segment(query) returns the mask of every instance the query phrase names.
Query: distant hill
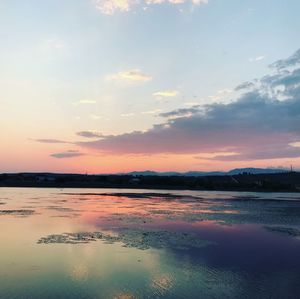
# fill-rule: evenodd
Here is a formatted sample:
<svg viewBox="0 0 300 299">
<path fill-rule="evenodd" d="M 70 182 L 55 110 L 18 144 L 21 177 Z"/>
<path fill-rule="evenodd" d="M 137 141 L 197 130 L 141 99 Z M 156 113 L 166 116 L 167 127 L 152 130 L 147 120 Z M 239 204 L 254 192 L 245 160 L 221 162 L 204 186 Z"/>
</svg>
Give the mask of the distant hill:
<svg viewBox="0 0 300 299">
<path fill-rule="evenodd" d="M 242 168 L 240 169 L 234 169 L 227 172 L 190 172 L 182 173 L 172 172 L 162 173 L 150 171 L 142 172 L 135 172 L 131 174 L 94 175 L 80 174 L 40 173 L 7 173 L 0 174 L 0 187 L 25 187 L 84 188 L 115 188 L 154 189 L 187 190 L 207 190 L 240 191 L 300 192 L 300 172 L 277 169 Z"/>
<path fill-rule="evenodd" d="M 219 176 L 232 175 L 236 175 L 244 173 L 253 174 L 266 174 L 281 173 L 288 172 L 288 170 L 287 169 L 263 168 L 237 168 L 231 170 L 227 172 L 218 171 L 208 172 L 199 171 L 179 172 L 159 172 L 147 170 L 145 171 L 135 171 L 127 173 L 126 172 L 127 175 L 140 176 L 184 176 L 191 177 L 212 176 Z"/>
<path fill-rule="evenodd" d="M 241 174 L 247 172 L 245 173 L 256 174 L 264 174 L 277 173 L 281 173 L 288 172 L 288 170 L 287 169 L 263 168 L 235 168 L 237 169 L 230 170 L 230 171 L 225 174 L 228 175 L 234 175 Z"/>
</svg>

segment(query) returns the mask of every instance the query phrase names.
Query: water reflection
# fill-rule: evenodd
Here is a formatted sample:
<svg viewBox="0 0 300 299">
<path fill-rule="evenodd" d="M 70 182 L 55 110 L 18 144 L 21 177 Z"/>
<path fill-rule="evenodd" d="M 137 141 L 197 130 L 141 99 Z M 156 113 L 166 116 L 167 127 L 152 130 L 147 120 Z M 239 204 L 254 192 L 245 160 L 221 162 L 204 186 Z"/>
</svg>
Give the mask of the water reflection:
<svg viewBox="0 0 300 299">
<path fill-rule="evenodd" d="M 0 255 L 0 298 L 131 298 L 300 298 L 300 203 L 298 194 L 281 194 L 221 192 L 183 192 L 128 190 L 75 190 L 2 188 L 0 201 L 6 204 L 0 213 L 1 240 Z"/>
</svg>

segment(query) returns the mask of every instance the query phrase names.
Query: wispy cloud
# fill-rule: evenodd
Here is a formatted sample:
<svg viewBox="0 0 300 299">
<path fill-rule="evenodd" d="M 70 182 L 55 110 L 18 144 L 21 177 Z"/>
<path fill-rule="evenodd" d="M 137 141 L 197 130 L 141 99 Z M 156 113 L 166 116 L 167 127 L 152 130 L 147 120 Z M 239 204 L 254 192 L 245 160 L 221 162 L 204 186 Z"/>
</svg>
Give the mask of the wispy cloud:
<svg viewBox="0 0 300 299">
<path fill-rule="evenodd" d="M 136 6 L 140 6 L 145 10 L 146 7 L 150 5 L 160 5 L 166 3 L 170 4 L 171 5 L 177 5 L 181 4 L 190 3 L 195 6 L 197 6 L 208 3 L 208 0 L 92 0 L 92 2 L 97 10 L 104 14 L 111 15 L 112 15 L 117 12 L 126 12 L 130 11 L 132 7 Z"/>
<path fill-rule="evenodd" d="M 263 60 L 267 57 L 263 55 L 260 56 L 249 58 L 250 63 L 251 62 L 258 62 Z"/>
<path fill-rule="evenodd" d="M 208 0 L 193 0 L 189 1 L 185 0 L 147 0 L 145 1 L 147 5 L 158 4 L 168 3 L 171 4 L 182 4 L 190 2 L 191 3 L 195 5 L 207 4 L 208 2 Z"/>
<path fill-rule="evenodd" d="M 246 81 L 248 82 L 244 82 L 238 85 L 235 89 L 237 91 L 243 90 L 246 89 L 252 88 L 256 85 L 252 82 Z"/>
<path fill-rule="evenodd" d="M 33 140 L 40 143 L 55 144 L 62 144 L 69 143 L 69 142 L 61 140 L 55 139 L 31 139 Z"/>
<path fill-rule="evenodd" d="M 183 104 L 188 107 L 195 106 L 199 104 L 199 102 L 187 102 Z"/>
<path fill-rule="evenodd" d="M 169 97 L 175 97 L 180 93 L 176 90 L 167 90 L 163 91 L 160 91 L 153 93 L 153 97 L 154 96 L 158 98 Z"/>
<path fill-rule="evenodd" d="M 223 157 L 227 157 L 239 155 L 241 153 L 236 152 L 232 152 L 228 151 L 229 152 L 224 151 L 220 151 L 220 152 L 207 153 L 203 153 L 199 156 L 196 156 L 193 158 L 197 159 L 201 159 L 199 160 L 206 159 L 211 159 Z"/>
<path fill-rule="evenodd" d="M 163 110 L 159 109 L 152 109 L 154 110 L 150 110 L 141 112 L 143 114 L 145 114 L 154 115 L 159 113 Z"/>
<path fill-rule="evenodd" d="M 102 116 L 94 114 L 92 114 L 91 113 L 90 118 L 94 120 L 98 120 L 102 118 Z"/>
<path fill-rule="evenodd" d="M 182 108 L 168 112 L 161 113 L 160 116 L 168 118 L 186 117 L 192 116 L 193 114 L 201 112 L 199 110 L 200 105 L 197 105 L 189 108 Z"/>
<path fill-rule="evenodd" d="M 212 101 L 218 101 L 224 99 L 232 94 L 233 90 L 228 88 L 220 90 L 215 93 L 217 94 L 207 97 Z"/>
<path fill-rule="evenodd" d="M 97 103 L 97 102 L 96 100 L 88 99 L 83 99 L 76 102 L 73 102 L 73 105 L 92 105 Z"/>
<path fill-rule="evenodd" d="M 299 147 L 300 149 L 300 141 L 296 142 L 293 142 L 289 144 L 290 146 L 295 147 Z"/>
<path fill-rule="evenodd" d="M 286 68 L 295 66 L 296 64 L 300 63 L 300 49 L 299 49 L 291 56 L 287 59 L 285 59 L 279 60 L 270 65 L 273 68 L 275 68 L 279 70 Z"/>
<path fill-rule="evenodd" d="M 196 5 L 207 4 L 208 4 L 208 0 L 192 0 L 192 3 Z"/>
<path fill-rule="evenodd" d="M 113 80 L 132 81 L 137 81 L 146 82 L 152 80 L 152 77 L 149 75 L 143 72 L 139 69 L 130 69 L 132 70 L 122 71 L 118 72 L 118 73 L 107 76 L 107 80 Z"/>
<path fill-rule="evenodd" d="M 82 131 L 75 133 L 79 136 L 87 138 L 100 138 L 104 136 L 103 134 L 96 131 L 91 130 L 89 131 Z"/>
<path fill-rule="evenodd" d="M 124 113 L 120 115 L 123 117 L 131 117 L 135 115 L 135 113 Z"/>
<path fill-rule="evenodd" d="M 109 15 L 113 15 L 116 11 L 124 12 L 128 11 L 135 2 L 136 1 L 126 0 L 93 0 L 94 5 L 96 9 L 100 11 L 101 13 Z"/>
<path fill-rule="evenodd" d="M 67 151 L 58 153 L 51 154 L 50 156 L 54 158 L 62 159 L 67 158 L 72 158 L 82 156 L 86 154 L 80 152 L 76 150 L 71 150 Z"/>
</svg>

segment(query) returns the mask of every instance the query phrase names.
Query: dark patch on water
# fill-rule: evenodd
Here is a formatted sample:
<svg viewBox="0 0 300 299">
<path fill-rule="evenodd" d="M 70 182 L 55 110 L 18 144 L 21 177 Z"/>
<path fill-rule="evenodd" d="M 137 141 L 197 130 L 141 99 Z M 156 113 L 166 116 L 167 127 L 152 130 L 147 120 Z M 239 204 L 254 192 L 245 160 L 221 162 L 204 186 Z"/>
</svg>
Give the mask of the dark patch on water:
<svg viewBox="0 0 300 299">
<path fill-rule="evenodd" d="M 101 232 L 90 232 L 70 233 L 66 233 L 46 236 L 38 240 L 38 244 L 51 244 L 55 243 L 70 244 L 84 244 L 98 240 L 102 240 L 109 245 L 118 242 L 122 242 L 124 247 L 132 247 L 143 250 L 154 248 L 158 249 L 167 248 L 173 248 L 182 250 L 186 250 L 192 248 L 201 248 L 212 244 L 214 243 L 198 238 L 195 234 L 188 232 L 180 232 L 158 231 L 121 229 L 115 236 L 113 235 Z"/>
<path fill-rule="evenodd" d="M 166 200 L 172 200 L 188 198 L 193 199 L 201 199 L 201 197 L 192 196 L 186 195 L 179 195 L 168 193 L 62 193 L 65 195 L 74 195 L 79 196 L 77 195 L 84 196 L 105 196 L 114 197 L 125 197 L 133 199 L 151 199 L 160 198 Z M 83 200 L 85 199 L 80 199 Z"/>
<path fill-rule="evenodd" d="M 272 232 L 274 232 L 278 233 L 283 234 L 294 237 L 300 237 L 300 230 L 296 228 L 289 227 L 275 226 L 265 226 L 266 229 Z"/>
<path fill-rule="evenodd" d="M 29 216 L 35 214 L 35 211 L 33 210 L 19 209 L 21 210 L 0 210 L 0 215 L 7 215 L 24 216 Z"/>
</svg>

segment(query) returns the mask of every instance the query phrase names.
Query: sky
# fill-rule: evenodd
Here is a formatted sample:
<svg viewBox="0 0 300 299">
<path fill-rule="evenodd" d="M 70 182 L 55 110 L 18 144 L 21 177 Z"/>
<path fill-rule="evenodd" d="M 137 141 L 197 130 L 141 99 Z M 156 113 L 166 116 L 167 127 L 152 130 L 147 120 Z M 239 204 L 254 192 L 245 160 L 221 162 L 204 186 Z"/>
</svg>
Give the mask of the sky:
<svg viewBox="0 0 300 299">
<path fill-rule="evenodd" d="M 203 171 L 226 170 L 238 167 L 289 167 L 300 168 L 300 17 L 300 1 L 295 0 L 50 0 L 0 0 L 0 131 L 2 138 L 0 146 L 0 172 L 14 172 L 35 171 L 93 173 L 116 173 L 136 170 L 181 171 L 199 170 Z"/>
</svg>

